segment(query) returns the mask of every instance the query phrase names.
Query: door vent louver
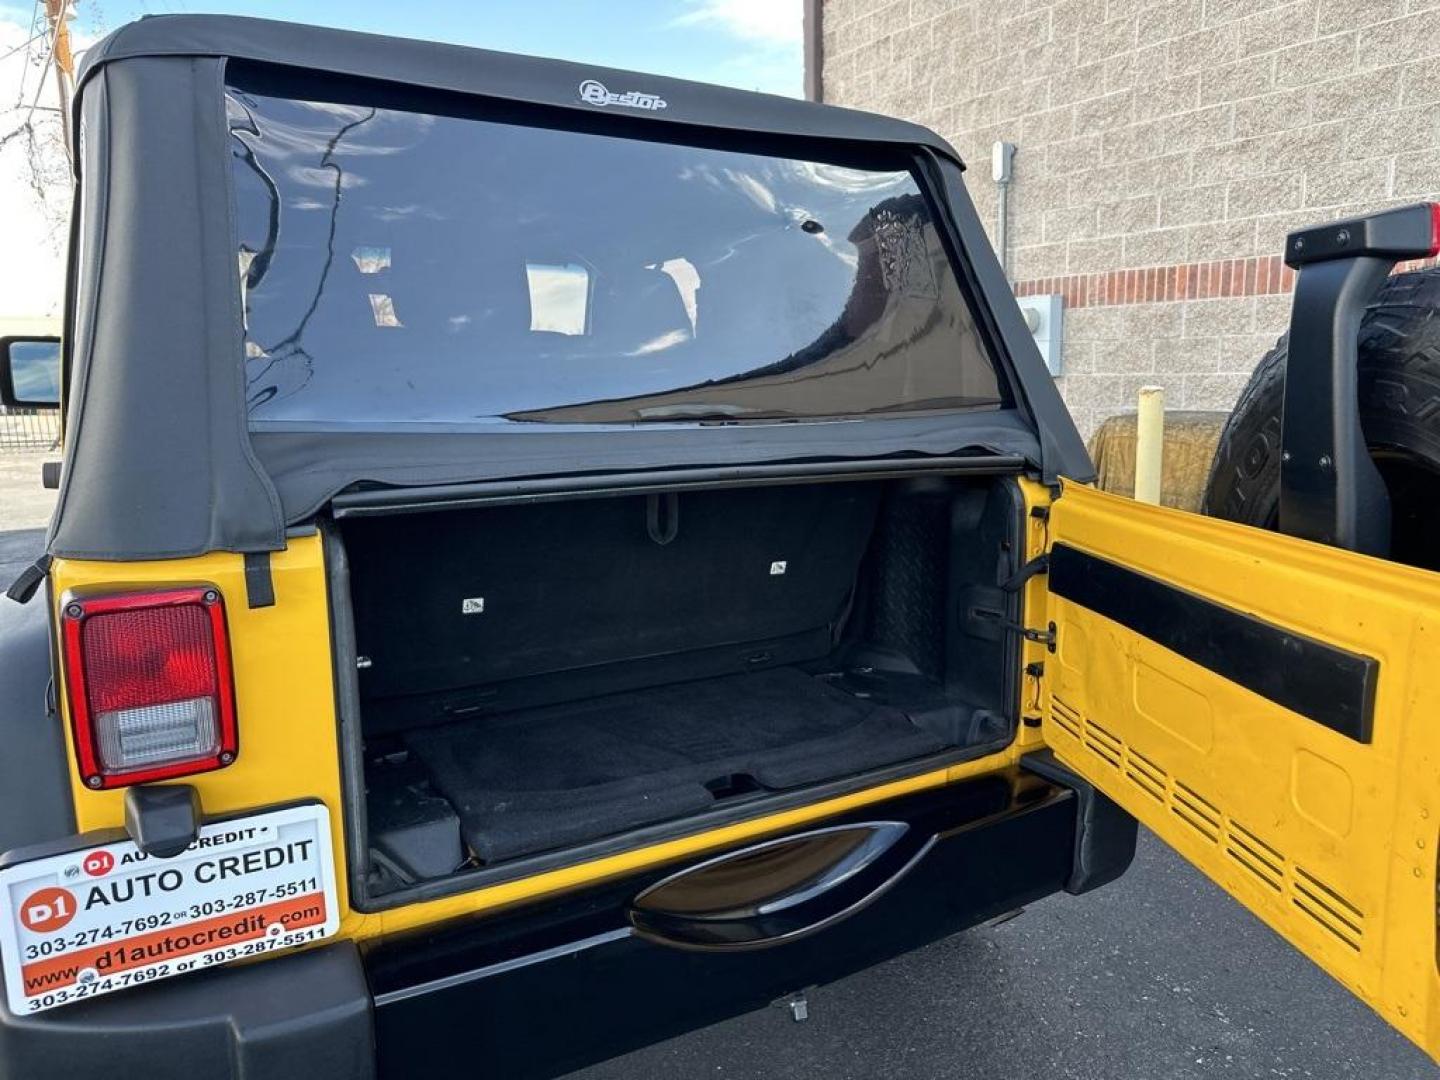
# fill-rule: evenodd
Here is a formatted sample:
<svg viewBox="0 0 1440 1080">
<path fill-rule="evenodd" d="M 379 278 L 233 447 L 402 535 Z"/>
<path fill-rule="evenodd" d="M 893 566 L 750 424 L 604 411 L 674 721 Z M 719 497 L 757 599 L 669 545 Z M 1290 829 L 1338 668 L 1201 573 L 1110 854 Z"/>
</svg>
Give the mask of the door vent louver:
<svg viewBox="0 0 1440 1080">
<path fill-rule="evenodd" d="M 1338 893 L 1301 868 L 1295 867 L 1292 901 L 1298 909 L 1309 916 L 1345 944 L 1358 952 L 1363 942 L 1365 914 Z"/>
<path fill-rule="evenodd" d="M 1052 700 L 1052 719 L 1063 728 L 1074 738 L 1078 740 L 1081 738 L 1081 720 L 1078 712 L 1057 698 Z"/>
<path fill-rule="evenodd" d="M 1132 749 L 1126 756 L 1125 776 L 1138 790 L 1163 806 L 1166 800 L 1166 773 L 1159 766 Z"/>
<path fill-rule="evenodd" d="M 1085 745 L 1114 768 L 1121 768 L 1125 748 L 1122 740 L 1092 720 L 1087 719 L 1083 728 Z"/>
<path fill-rule="evenodd" d="M 1226 832 L 1226 852 L 1229 857 L 1259 881 L 1278 894 L 1284 891 L 1285 868 L 1283 856 L 1237 823 L 1229 820 Z"/>
<path fill-rule="evenodd" d="M 1223 816 L 1215 806 L 1183 783 L 1174 781 L 1170 791 L 1170 810 L 1180 820 L 1211 843 L 1219 843 L 1223 824 Z"/>
<path fill-rule="evenodd" d="M 1194 789 L 1172 776 L 1154 760 L 1133 748 L 1125 740 L 1057 696 L 1051 702 L 1050 719 L 1056 727 L 1106 767 L 1117 771 L 1134 791 L 1184 825 L 1271 896 L 1294 907 L 1326 931 L 1328 935 L 1358 953 L 1365 940 L 1365 915 L 1358 907 L 1234 819 Z"/>
</svg>

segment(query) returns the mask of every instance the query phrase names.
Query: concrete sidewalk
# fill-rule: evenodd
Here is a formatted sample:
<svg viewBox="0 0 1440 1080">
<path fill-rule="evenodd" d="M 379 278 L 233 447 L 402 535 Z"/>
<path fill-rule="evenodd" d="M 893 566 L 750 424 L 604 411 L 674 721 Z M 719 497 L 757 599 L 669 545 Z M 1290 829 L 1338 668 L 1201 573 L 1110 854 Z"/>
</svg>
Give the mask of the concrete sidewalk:
<svg viewBox="0 0 1440 1080">
<path fill-rule="evenodd" d="M 55 504 L 57 492 L 41 487 L 41 466 L 46 461 L 59 459 L 59 452 L 15 451 L 0 451 L 0 531 L 46 527 Z"/>
</svg>

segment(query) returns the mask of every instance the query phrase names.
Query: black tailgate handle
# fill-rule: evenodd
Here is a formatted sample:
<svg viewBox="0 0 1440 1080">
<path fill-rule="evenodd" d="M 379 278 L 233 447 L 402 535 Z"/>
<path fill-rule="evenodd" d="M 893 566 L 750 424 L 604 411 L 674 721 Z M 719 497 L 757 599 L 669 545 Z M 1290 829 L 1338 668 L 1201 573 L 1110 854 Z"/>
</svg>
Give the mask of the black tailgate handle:
<svg viewBox="0 0 1440 1080">
<path fill-rule="evenodd" d="M 1418 204 L 1361 218 L 1341 221 L 1289 234 L 1284 261 L 1297 272 L 1292 310 L 1283 409 L 1279 528 L 1282 533 L 1381 557 L 1389 555 L 1391 514 L 1388 489 L 1370 456 L 1360 422 L 1358 383 L 1358 332 L 1366 308 L 1399 260 L 1430 257 L 1440 251 L 1440 205 Z"/>
<path fill-rule="evenodd" d="M 769 947 L 810 935 L 861 911 L 901 880 L 934 844 L 935 836 L 922 836 L 902 821 L 878 821 L 820 829 L 753 845 L 689 867 L 648 888 L 633 900 L 629 915 L 638 934 L 658 943 L 697 950 L 736 950 Z"/>
</svg>

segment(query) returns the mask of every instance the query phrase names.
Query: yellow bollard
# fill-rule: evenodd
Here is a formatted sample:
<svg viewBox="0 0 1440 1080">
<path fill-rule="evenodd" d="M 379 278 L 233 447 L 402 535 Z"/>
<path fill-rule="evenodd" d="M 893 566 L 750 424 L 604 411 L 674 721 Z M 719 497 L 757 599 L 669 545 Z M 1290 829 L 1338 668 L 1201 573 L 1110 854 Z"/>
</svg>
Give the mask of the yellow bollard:
<svg viewBox="0 0 1440 1080">
<path fill-rule="evenodd" d="M 1160 503 L 1164 431 L 1164 388 L 1156 386 L 1145 386 L 1139 392 L 1135 460 L 1135 499 L 1156 505 Z"/>
</svg>

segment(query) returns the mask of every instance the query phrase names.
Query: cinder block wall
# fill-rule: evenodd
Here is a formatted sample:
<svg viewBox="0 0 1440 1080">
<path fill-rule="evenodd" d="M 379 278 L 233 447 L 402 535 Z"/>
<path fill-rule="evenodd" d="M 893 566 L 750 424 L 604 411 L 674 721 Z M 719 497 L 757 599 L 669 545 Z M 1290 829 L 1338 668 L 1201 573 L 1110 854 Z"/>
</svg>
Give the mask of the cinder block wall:
<svg viewBox="0 0 1440 1080">
<path fill-rule="evenodd" d="M 1064 394 L 1087 437 L 1104 417 L 1133 406 L 1139 385 L 1163 384 L 1172 408 L 1229 409 L 1257 361 L 1288 322 L 1290 278 L 1277 261 L 1286 232 L 1305 224 L 1440 197 L 1440 0 L 823 0 L 822 79 L 824 100 L 912 118 L 945 134 L 970 164 L 969 188 L 993 235 L 997 192 L 990 178 L 990 146 L 1000 138 L 1018 144 L 1011 198 L 1011 274 L 1019 293 L 1063 292 L 1067 297 Z"/>
</svg>

